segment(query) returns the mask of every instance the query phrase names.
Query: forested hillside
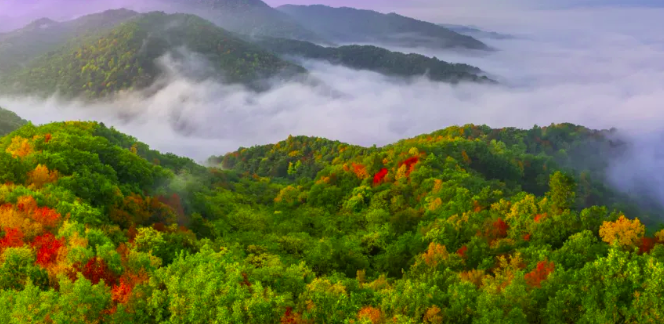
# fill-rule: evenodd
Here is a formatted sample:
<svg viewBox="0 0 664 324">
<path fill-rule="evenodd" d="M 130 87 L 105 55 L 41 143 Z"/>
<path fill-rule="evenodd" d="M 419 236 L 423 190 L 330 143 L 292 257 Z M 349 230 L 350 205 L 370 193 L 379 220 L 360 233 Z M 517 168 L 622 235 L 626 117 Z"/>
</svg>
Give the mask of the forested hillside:
<svg viewBox="0 0 664 324">
<path fill-rule="evenodd" d="M 5 135 L 13 131 L 26 124 L 27 122 L 14 113 L 0 107 L 0 137 Z"/>
<path fill-rule="evenodd" d="M 664 265 L 664 233 L 655 225 L 656 221 L 625 197 L 604 186 L 590 173 L 583 175 L 581 159 L 596 168 L 590 148 L 615 155 L 611 131 L 595 131 L 567 124 L 523 130 L 474 126 L 452 127 L 380 148 L 365 148 L 320 138 L 292 137 L 273 145 L 246 148 L 209 160 L 220 167 L 204 168 L 187 159 L 150 150 L 145 144 L 98 123 L 70 122 L 39 126 L 27 125 L 0 139 L 0 294 L 0 323 L 578 323 L 645 323 L 661 321 Z"/>
<path fill-rule="evenodd" d="M 411 47 L 452 48 L 461 48 L 479 50 L 489 50 L 488 46 L 475 38 L 457 33 L 444 27 L 431 23 L 399 15 L 395 13 L 385 14 L 374 11 L 343 7 L 337 8 L 320 5 L 286 5 L 276 8 L 289 15 L 303 26 L 332 41 L 342 43 L 372 42 L 377 43 Z"/>
<path fill-rule="evenodd" d="M 58 22 L 45 18 L 37 20 L 21 29 L 6 33 L 0 35 L 0 79 L 3 74 L 22 68 L 33 59 L 45 54 L 62 46 L 69 40 L 76 39 L 82 40 L 114 27 L 131 18 L 136 17 L 138 13 L 128 10 L 112 10 L 101 13 L 85 16 L 68 22 Z"/>
<path fill-rule="evenodd" d="M 304 72 L 303 68 L 286 62 L 254 45 L 244 42 L 228 32 L 199 17 L 185 14 L 168 14 L 154 12 L 137 16 L 107 31 L 95 34 L 71 38 L 57 48 L 32 60 L 0 78 L 0 84 L 4 91 L 50 95 L 57 91 L 64 96 L 102 97 L 123 90 L 144 88 L 152 84 L 163 72 L 155 61 L 167 53 L 172 53 L 175 60 L 181 60 L 193 55 L 179 51 L 182 47 L 199 56 L 194 59 L 207 61 L 206 77 L 214 77 L 228 81 L 249 84 L 255 81 L 282 73 L 292 74 Z M 82 18 L 78 20 L 95 20 L 106 15 L 117 16 L 117 11 L 108 11 L 101 15 Z"/>
<path fill-rule="evenodd" d="M 374 46 L 366 46 L 356 45 L 336 47 L 327 47 L 319 46 L 309 42 L 284 39 L 266 38 L 255 41 L 256 44 L 275 53 L 288 56 L 326 61 L 332 64 L 341 65 L 355 69 L 375 71 L 390 76 L 409 77 L 426 75 L 430 79 L 435 81 L 456 82 L 462 81 L 491 82 L 486 76 L 481 76 L 482 71 L 478 68 L 465 64 L 453 64 L 417 54 L 405 54 L 388 50 Z"/>
</svg>

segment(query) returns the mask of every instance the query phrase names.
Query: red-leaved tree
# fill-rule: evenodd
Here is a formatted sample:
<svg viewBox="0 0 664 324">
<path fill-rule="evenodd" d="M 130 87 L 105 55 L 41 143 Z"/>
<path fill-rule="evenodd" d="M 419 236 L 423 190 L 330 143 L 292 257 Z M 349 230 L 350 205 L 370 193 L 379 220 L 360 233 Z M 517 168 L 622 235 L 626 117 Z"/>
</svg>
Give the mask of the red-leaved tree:
<svg viewBox="0 0 664 324">
<path fill-rule="evenodd" d="M 103 279 L 105 284 L 108 286 L 112 286 L 116 284 L 117 279 L 116 275 L 109 269 L 106 263 L 101 259 L 96 257 L 89 260 L 83 268 L 81 272 L 86 279 L 90 280 L 93 284 L 97 284 Z"/>
<path fill-rule="evenodd" d="M 407 169 L 406 175 L 408 176 L 413 171 L 415 166 L 419 161 L 419 157 L 411 157 L 399 164 L 401 165 L 398 166 L 406 165 Z"/>
<path fill-rule="evenodd" d="M 374 177 L 373 182 L 376 186 L 377 185 L 383 182 L 384 179 L 387 175 L 389 171 L 386 168 L 382 168 Z"/>
<path fill-rule="evenodd" d="M 493 233 L 495 238 L 503 238 L 507 237 L 507 232 L 509 228 L 509 225 L 500 218 L 499 218 L 492 224 L 493 226 Z"/>
<path fill-rule="evenodd" d="M 658 244 L 658 240 L 656 238 L 642 237 L 641 239 L 641 243 L 639 247 L 639 251 L 641 254 L 645 253 L 649 253 L 654 247 L 657 242 Z"/>
<path fill-rule="evenodd" d="M 15 247 L 19 247 L 24 245 L 24 236 L 23 232 L 19 229 L 13 228 L 4 228 L 5 235 L 0 241 L 0 252 L 6 248 Z"/>
<path fill-rule="evenodd" d="M 285 312 L 280 321 L 281 324 L 304 324 L 309 322 L 305 320 L 304 320 L 301 315 L 302 314 L 293 311 L 292 307 L 287 307 Z"/>
<path fill-rule="evenodd" d="M 40 223 L 48 229 L 54 228 L 57 224 L 60 218 L 60 214 L 54 210 L 47 207 L 40 207 L 42 208 L 37 208 L 33 211 L 32 215 L 34 220 Z"/>
<path fill-rule="evenodd" d="M 65 243 L 64 238 L 60 239 L 56 239 L 54 235 L 50 233 L 46 233 L 46 234 L 36 237 L 32 244 L 33 248 L 37 251 L 37 258 L 36 263 L 44 267 L 54 263 L 57 259 L 59 251 L 63 247 Z"/>
<path fill-rule="evenodd" d="M 526 283 L 531 287 L 537 287 L 537 288 L 541 287 L 541 282 L 547 279 L 549 275 L 555 270 L 555 264 L 552 262 L 540 261 L 534 270 L 526 274 L 525 277 Z"/>
<path fill-rule="evenodd" d="M 464 258 L 466 257 L 466 253 L 468 249 L 466 245 L 464 245 L 459 249 L 458 249 L 456 253 L 462 257 Z"/>
</svg>

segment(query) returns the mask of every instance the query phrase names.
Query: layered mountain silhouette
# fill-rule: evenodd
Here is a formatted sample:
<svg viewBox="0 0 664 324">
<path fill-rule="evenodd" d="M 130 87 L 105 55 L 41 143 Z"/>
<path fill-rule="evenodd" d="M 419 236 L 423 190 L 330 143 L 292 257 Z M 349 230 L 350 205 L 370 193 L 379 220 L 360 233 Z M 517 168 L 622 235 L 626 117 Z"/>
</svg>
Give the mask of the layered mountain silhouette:
<svg viewBox="0 0 664 324">
<path fill-rule="evenodd" d="M 157 59 L 172 52 L 174 60 L 184 60 L 192 57 L 206 64 L 205 77 L 217 77 L 227 82 L 236 82 L 246 84 L 282 73 L 290 74 L 305 72 L 303 68 L 287 62 L 274 55 L 199 17 L 187 14 L 167 14 L 160 12 L 141 14 L 126 10 L 112 10 L 64 23 L 58 23 L 48 20 L 40 20 L 22 29 L 0 37 L 0 65 L 5 72 L 0 77 L 0 85 L 3 90 L 18 93 L 33 93 L 47 95 L 57 92 L 66 96 L 102 97 L 121 90 L 145 88 L 151 85 L 164 71 L 158 65 Z"/>
<path fill-rule="evenodd" d="M 374 71 L 388 76 L 407 77 L 427 76 L 430 80 L 455 83 L 464 81 L 477 82 L 494 82 L 486 77 L 480 69 L 466 64 L 453 64 L 418 54 L 405 54 L 370 45 L 352 45 L 336 47 L 324 47 L 309 42 L 285 39 L 278 39 L 270 38 L 256 41 L 256 44 L 268 50 L 284 56 L 285 58 L 292 57 L 296 58 L 294 62 L 299 63 L 297 59 L 302 58 L 326 61 L 332 64 L 345 66 L 353 69 Z"/>
<path fill-rule="evenodd" d="M 478 50 L 489 50 L 488 46 L 475 38 L 460 34 L 444 27 L 431 23 L 399 15 L 395 13 L 385 14 L 369 10 L 362 10 L 346 7 L 336 8 L 320 5 L 301 6 L 297 5 L 286 5 L 276 8 L 282 12 L 287 13 L 303 26 L 332 41 L 342 43 L 374 43 L 412 47 L 459 48 Z"/>
<path fill-rule="evenodd" d="M 151 4 L 153 9 L 195 14 L 207 19 L 227 30 L 245 35 L 287 38 L 320 42 L 327 42 L 324 38 L 303 26 L 290 16 L 271 7 L 261 0 L 158 0 Z"/>
</svg>

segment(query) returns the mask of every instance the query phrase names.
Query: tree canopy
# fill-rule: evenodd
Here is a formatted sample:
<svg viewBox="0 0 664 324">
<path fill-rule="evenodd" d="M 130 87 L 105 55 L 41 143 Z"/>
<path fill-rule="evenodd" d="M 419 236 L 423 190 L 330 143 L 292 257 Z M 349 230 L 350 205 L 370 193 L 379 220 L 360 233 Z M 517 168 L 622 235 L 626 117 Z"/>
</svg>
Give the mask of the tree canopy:
<svg viewBox="0 0 664 324">
<path fill-rule="evenodd" d="M 330 323 L 597 323 L 658 322 L 664 309 L 661 299 L 661 277 L 664 273 L 664 231 L 659 231 L 652 210 L 640 208 L 631 197 L 614 191 L 576 162 L 593 148 L 604 151 L 608 133 L 565 124 L 522 130 L 470 125 L 452 127 L 385 146 L 366 148 L 321 138 L 294 136 L 276 144 L 246 148 L 210 159 L 208 168 L 174 155 L 157 152 L 132 137 L 94 122 L 65 122 L 38 126 L 28 124 L 0 139 L 0 321 L 4 323 Z"/>
</svg>

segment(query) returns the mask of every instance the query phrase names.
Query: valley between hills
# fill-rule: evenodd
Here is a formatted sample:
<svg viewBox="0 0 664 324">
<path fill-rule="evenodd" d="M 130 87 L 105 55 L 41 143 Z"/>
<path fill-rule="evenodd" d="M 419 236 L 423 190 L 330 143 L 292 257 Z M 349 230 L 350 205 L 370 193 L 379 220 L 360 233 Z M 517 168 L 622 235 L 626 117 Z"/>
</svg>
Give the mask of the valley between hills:
<svg viewBox="0 0 664 324">
<path fill-rule="evenodd" d="M 39 124 L 24 116 L 29 111 L 18 104 L 0 108 L 0 323 L 400 323 L 657 323 L 663 317 L 664 231 L 660 217 L 664 211 L 657 193 L 645 186 L 626 189 L 615 185 L 615 164 L 640 156 L 634 138 L 619 130 L 551 122 L 548 126 L 498 127 L 478 124 L 446 125 L 383 145 L 358 145 L 329 138 L 294 134 L 272 144 L 239 147 L 229 152 L 212 150 L 206 161 L 154 149 L 150 143 L 98 120 L 58 120 L 62 110 L 43 111 L 52 121 Z M 41 17 L 0 34 L 0 102 L 57 104 L 72 101 L 100 110 L 97 116 L 131 101 L 139 108 L 142 99 L 169 91 L 182 109 L 171 116 L 158 109 L 113 120 L 136 121 L 149 133 L 152 126 L 186 125 L 172 134 L 192 139 L 202 127 L 182 116 L 198 113 L 200 97 L 178 93 L 178 86 L 224 95 L 249 111 L 248 116 L 266 115 L 279 122 L 263 125 L 256 119 L 233 118 L 234 111 L 207 122 L 222 131 L 225 124 L 252 129 L 297 125 L 281 112 L 297 104 L 299 84 L 333 98 L 360 96 L 343 92 L 331 80 L 350 83 L 356 78 L 386 86 L 414 85 L 465 98 L 479 96 L 469 90 L 504 91 L 506 76 L 494 75 L 480 67 L 417 53 L 422 48 L 458 56 L 492 55 L 494 40 L 514 40 L 516 36 L 457 25 L 432 23 L 398 14 L 343 7 L 289 5 L 273 7 L 259 0 L 164 0 L 146 2 L 144 10 L 107 8 L 68 19 Z M 381 118 L 378 95 L 354 115 L 376 114 L 372 122 L 410 134 L 407 122 L 390 123 Z M 353 132 L 352 115 L 339 124 L 335 112 L 315 105 L 306 108 L 330 120 L 313 128 L 340 127 Z M 338 79 L 320 78 L 322 71 L 343 71 Z M 278 111 L 259 111 L 255 102 L 282 108 Z M 176 142 L 179 137 L 155 132 L 154 137 Z M 51 5 L 74 9 L 73 3 L 51 0 Z M 463 110 L 440 101 L 440 109 Z M 284 86 L 288 94 L 270 92 Z M 251 95 L 233 97 L 233 90 Z M 313 70 L 318 63 L 328 70 Z M 506 112 L 520 118 L 518 110 Z"/>
</svg>

